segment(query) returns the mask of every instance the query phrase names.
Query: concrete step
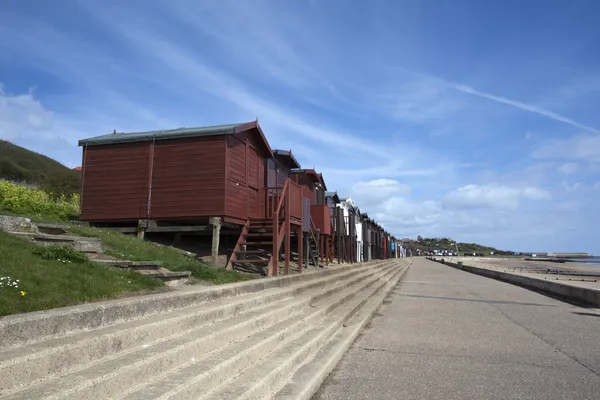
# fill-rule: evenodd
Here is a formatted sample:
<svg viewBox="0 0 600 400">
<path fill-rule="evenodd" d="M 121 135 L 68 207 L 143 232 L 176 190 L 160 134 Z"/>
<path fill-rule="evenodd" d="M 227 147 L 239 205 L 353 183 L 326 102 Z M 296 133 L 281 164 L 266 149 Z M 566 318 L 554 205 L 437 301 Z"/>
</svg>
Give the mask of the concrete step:
<svg viewBox="0 0 600 400">
<path fill-rule="evenodd" d="M 345 274 L 354 274 L 365 268 L 373 268 L 380 263 L 369 263 L 361 265 L 347 265 L 333 266 L 327 270 L 312 271 L 300 274 L 228 284 L 211 287 L 194 287 L 181 291 L 142 296 L 96 303 L 90 303 L 44 311 L 8 316 L 0 318 L 0 352 L 15 347 L 26 347 L 40 341 L 57 339 L 101 328 L 109 328 L 113 325 L 157 316 L 162 319 L 162 314 L 183 310 L 192 307 L 231 301 L 237 296 L 248 294 L 262 295 L 270 290 L 299 290 L 296 285 L 311 284 L 317 285 Z"/>
<path fill-rule="evenodd" d="M 156 261 L 139 261 L 117 260 L 104 260 L 98 259 L 93 261 L 100 264 L 114 267 L 119 268 L 137 271 L 139 272 L 144 271 L 159 271 L 162 265 L 162 262 Z"/>
<path fill-rule="evenodd" d="M 18 236 L 27 237 L 35 243 L 42 245 L 67 245 L 73 247 L 75 250 L 88 253 L 102 253 L 102 243 L 100 238 L 60 235 L 55 235 L 38 233 L 20 232 L 10 232 L 10 233 Z"/>
<path fill-rule="evenodd" d="M 95 328 L 88 323 L 81 324 L 81 328 L 35 341 L 18 343 L 13 336 L 11 348 L 0 349 L 0 399 L 169 398 L 196 398 L 207 393 L 223 391 L 222 382 L 237 377 L 260 365 L 264 357 L 273 355 L 283 346 L 295 346 L 301 338 L 311 340 L 315 330 L 322 331 L 324 321 L 339 320 L 338 311 L 352 303 L 356 307 L 362 304 L 401 269 L 403 262 L 387 261 L 327 270 L 285 277 L 231 285 L 231 289 L 211 288 L 201 291 L 174 295 L 168 300 L 158 295 L 150 296 L 161 311 L 149 316 L 146 304 L 138 299 L 139 313 L 124 322 L 112 314 L 92 313 L 83 315 L 99 318 L 105 317 L 113 322 Z M 176 307 L 178 297 L 184 297 L 188 307 Z M 297 367 L 301 364 L 297 357 L 286 368 Z M 311 347 L 302 354 L 309 355 L 316 351 Z M 105 310 L 117 306 L 112 304 L 107 307 L 95 306 Z M 0 320 L 0 334 L 3 330 L 4 320 Z M 278 389 L 285 384 L 285 380 L 278 383 Z M 329 330 L 322 338 L 331 337 Z M 12 328 L 25 326 L 13 323 Z M 264 388 L 255 392 L 264 393 Z"/>
<path fill-rule="evenodd" d="M 140 269 L 137 271 L 141 274 L 163 281 L 166 285 L 170 286 L 174 286 L 183 285 L 189 282 L 189 280 L 192 274 L 191 271 L 174 271 L 166 270 L 163 268 L 159 268 L 158 270 Z"/>
<path fill-rule="evenodd" d="M 262 399 L 275 393 L 285 385 L 290 376 L 300 365 L 311 360 L 319 349 L 325 344 L 328 339 L 338 333 L 345 323 L 375 296 L 379 293 L 386 283 L 385 278 L 364 285 L 350 300 L 344 302 L 328 316 L 310 329 L 293 338 L 251 367 L 221 385 L 216 391 L 208 393 L 200 399 Z M 398 274 L 397 269 L 384 275 L 388 277 Z"/>
<path fill-rule="evenodd" d="M 312 291 L 330 288 L 335 291 L 336 281 L 350 282 L 376 270 L 378 263 L 361 268 L 345 269 L 336 274 L 320 275 L 316 274 L 304 275 L 310 279 L 295 281 L 291 284 L 282 288 L 267 289 L 261 292 L 225 298 L 214 302 L 201 301 L 197 305 L 156 315 L 106 327 L 63 335 L 47 340 L 27 344 L 0 352 L 0 369 L 0 381 L 4 390 L 16 387 L 24 383 L 32 384 L 53 374 L 61 374 L 123 351 L 133 351 L 138 347 L 152 344 L 157 345 L 163 340 L 168 340 L 176 335 L 207 323 L 229 318 L 257 309 L 267 304 L 274 304 Z"/>
<path fill-rule="evenodd" d="M 280 400 L 310 400 L 327 377 L 335 368 L 346 352 L 354 342 L 364 327 L 368 324 L 376 310 L 406 272 L 408 268 L 404 268 L 393 278 L 388 281 L 383 289 L 367 304 L 356 314 L 334 335 L 317 351 L 312 359 L 300 364 L 282 388 L 274 393 L 270 398 Z"/>
<path fill-rule="evenodd" d="M 222 382 L 253 365 L 257 360 L 267 356 L 271 352 L 294 338 L 304 337 L 305 333 L 323 320 L 335 309 L 356 295 L 360 288 L 370 283 L 378 281 L 382 274 L 380 270 L 368 277 L 361 277 L 345 288 L 334 296 L 330 294 L 306 300 L 301 312 L 290 314 L 279 323 L 248 336 L 243 340 L 234 344 L 230 343 L 227 347 L 192 363 L 188 367 L 173 371 L 162 378 L 142 387 L 122 398 L 128 400 L 154 399 L 158 398 L 197 399 L 201 396 L 206 394 L 208 389 L 219 386 Z"/>
<path fill-rule="evenodd" d="M 35 223 L 38 228 L 39 232 L 47 234 L 61 235 L 69 231 L 70 227 L 69 225 L 60 224 L 40 223 Z"/>
</svg>

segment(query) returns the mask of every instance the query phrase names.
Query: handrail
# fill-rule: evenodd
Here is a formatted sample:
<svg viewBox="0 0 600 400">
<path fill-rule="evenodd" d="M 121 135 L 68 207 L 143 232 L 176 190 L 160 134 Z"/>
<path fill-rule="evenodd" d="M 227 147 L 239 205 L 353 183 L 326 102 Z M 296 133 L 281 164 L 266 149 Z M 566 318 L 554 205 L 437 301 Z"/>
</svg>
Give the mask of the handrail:
<svg viewBox="0 0 600 400">
<path fill-rule="evenodd" d="M 284 198 L 286 194 L 286 192 L 288 188 L 289 178 L 287 178 L 285 183 L 283 187 L 281 192 L 281 196 L 279 199 L 279 200 L 276 210 L 275 208 L 275 213 L 279 214 L 283 205 Z"/>
<path fill-rule="evenodd" d="M 312 216 L 309 216 L 310 221 L 311 231 L 313 230 L 316 231 L 317 229 L 314 223 L 314 219 L 313 221 Z"/>
</svg>

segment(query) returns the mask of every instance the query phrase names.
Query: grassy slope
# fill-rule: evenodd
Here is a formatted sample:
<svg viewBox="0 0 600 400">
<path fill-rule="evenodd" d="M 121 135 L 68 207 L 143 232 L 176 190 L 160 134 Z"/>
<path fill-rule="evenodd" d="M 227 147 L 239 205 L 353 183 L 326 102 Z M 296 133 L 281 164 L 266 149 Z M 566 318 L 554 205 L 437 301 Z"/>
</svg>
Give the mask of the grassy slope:
<svg viewBox="0 0 600 400">
<path fill-rule="evenodd" d="M 63 193 L 68 194 L 78 192 L 79 188 L 80 173 L 71 169 L 48 157 L 31 151 L 6 141 L 0 140 L 0 179 L 4 179 L 38 185 L 48 192 L 58 194 Z"/>
<path fill-rule="evenodd" d="M 235 271 L 229 271 L 222 269 L 213 268 L 195 259 L 188 257 L 181 253 L 167 246 L 163 246 L 155 245 L 147 241 L 142 241 L 131 235 L 127 235 L 105 229 L 73 226 L 70 230 L 73 234 L 84 236 L 101 238 L 104 247 L 108 249 L 106 253 L 118 258 L 136 261 L 162 261 L 164 267 L 174 271 L 191 271 L 194 277 L 200 280 L 221 284 L 247 280 L 254 278 Z"/>
<path fill-rule="evenodd" d="M 56 260 L 50 260 L 42 259 L 35 251 L 38 246 L 25 240 L 0 231 L 0 277 L 8 277 L 20 281 L 17 288 L 4 285 L 0 287 L 0 315 L 5 315 L 66 306 L 94 300 L 107 299 L 136 292 L 146 292 L 164 286 L 161 282 L 134 272 L 130 272 L 86 262 L 80 264 L 76 263 L 66 263 Z M 26 291 L 26 296 L 21 296 L 20 290 Z"/>
<path fill-rule="evenodd" d="M 427 252 L 435 249 L 456 251 L 455 243 L 451 239 L 445 238 L 438 239 L 434 238 L 424 238 L 422 242 L 414 242 L 408 247 L 414 249 L 419 249 L 424 252 Z M 481 253 L 488 255 L 492 252 L 497 253 L 499 250 L 495 248 L 474 243 L 460 243 L 459 241 L 458 246 L 459 253 Z"/>
</svg>

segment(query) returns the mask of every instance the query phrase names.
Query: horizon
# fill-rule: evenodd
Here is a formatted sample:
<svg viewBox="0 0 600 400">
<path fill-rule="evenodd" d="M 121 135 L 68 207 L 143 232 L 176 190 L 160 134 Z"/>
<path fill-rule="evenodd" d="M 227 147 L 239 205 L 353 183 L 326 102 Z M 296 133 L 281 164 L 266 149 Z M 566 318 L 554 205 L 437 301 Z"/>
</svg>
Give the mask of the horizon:
<svg viewBox="0 0 600 400">
<path fill-rule="evenodd" d="M 57 160 L 70 168 L 82 164 L 77 140 L 114 132 L 133 132 L 234 123 L 258 118 L 272 148 L 291 149 L 302 166 L 322 172 L 330 190 L 350 198 L 396 238 L 441 237 L 513 251 L 539 249 L 600 254 L 597 231 L 600 216 L 600 116 L 594 107 L 600 100 L 600 58 L 595 51 L 600 32 L 593 18 L 600 13 L 600 2 L 545 1 L 485 3 L 469 0 L 445 1 L 380 1 L 347 5 L 337 1 L 307 0 L 290 1 L 258 0 L 251 5 L 229 0 L 192 2 L 184 0 L 117 3 L 98 1 L 48 3 L 37 0 L 0 2 L 0 138 Z"/>
</svg>

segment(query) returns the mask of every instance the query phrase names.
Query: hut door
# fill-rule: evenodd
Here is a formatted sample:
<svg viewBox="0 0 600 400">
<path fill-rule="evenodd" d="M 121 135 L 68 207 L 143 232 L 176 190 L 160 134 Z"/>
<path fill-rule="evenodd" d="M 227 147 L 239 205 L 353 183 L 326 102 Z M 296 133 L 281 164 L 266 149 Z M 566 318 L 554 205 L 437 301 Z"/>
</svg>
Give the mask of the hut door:
<svg viewBox="0 0 600 400">
<path fill-rule="evenodd" d="M 277 185 L 277 166 L 276 162 L 272 159 L 268 159 L 267 178 L 267 187 L 272 188 L 276 187 Z"/>
<path fill-rule="evenodd" d="M 260 217 L 259 185 L 260 181 L 259 177 L 260 171 L 260 157 L 256 149 L 250 145 L 247 147 L 248 179 L 248 214 L 250 218 L 256 218 Z"/>
</svg>

